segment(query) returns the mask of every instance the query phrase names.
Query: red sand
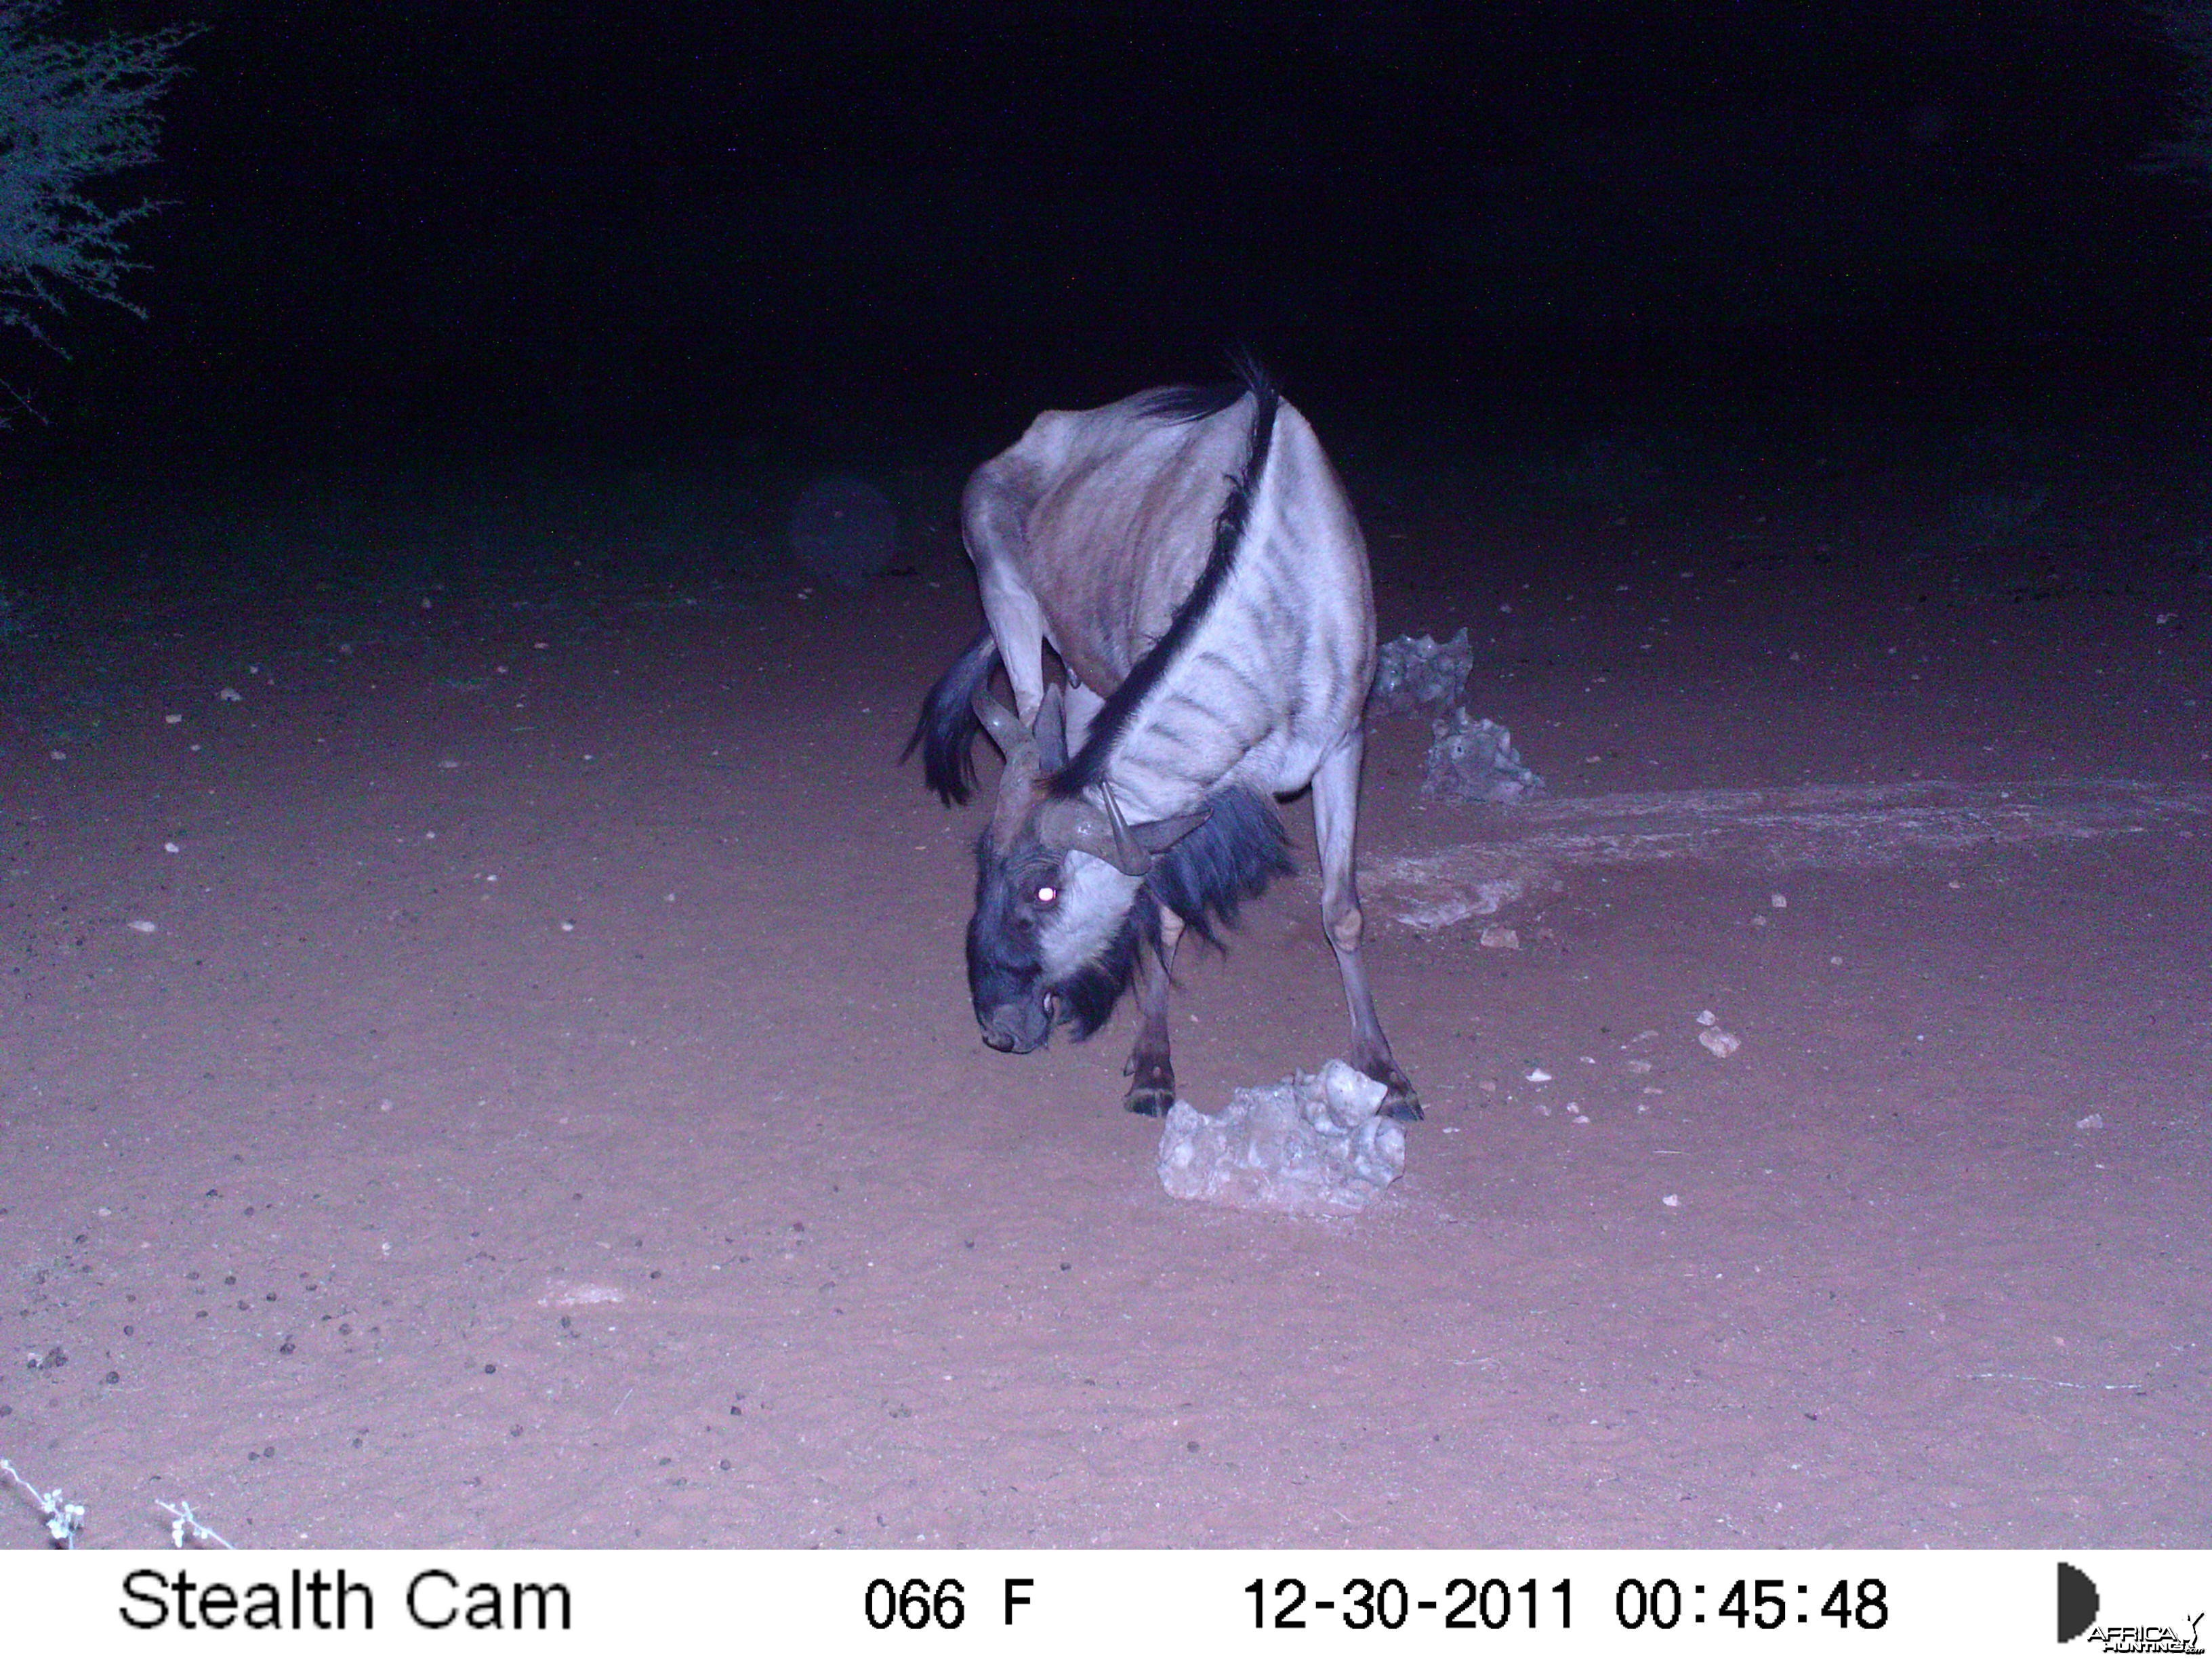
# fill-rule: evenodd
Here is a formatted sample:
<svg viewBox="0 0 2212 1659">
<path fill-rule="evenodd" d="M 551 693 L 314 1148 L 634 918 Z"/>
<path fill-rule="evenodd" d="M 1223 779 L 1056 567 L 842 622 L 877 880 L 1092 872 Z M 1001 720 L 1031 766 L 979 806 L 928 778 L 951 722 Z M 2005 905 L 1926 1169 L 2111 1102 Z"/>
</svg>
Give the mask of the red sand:
<svg viewBox="0 0 2212 1659">
<path fill-rule="evenodd" d="M 113 636 L 100 727 L 62 751 L 26 717 L 1 755 L 9 1012 L 0 1024 L 0 1455 L 88 1507 L 87 1545 L 157 1547 L 178 1498 L 238 1545 L 2204 1546 L 2208 1529 L 2208 920 L 2212 829 L 2168 822 L 2009 847 L 1897 848 L 1875 867 L 1770 869 L 1742 846 L 1715 861 L 1567 865 L 1505 915 L 1522 948 L 1483 949 L 1476 921 L 1419 936 L 1370 895 L 1372 972 L 1395 1048 L 1429 1105 L 1393 1194 L 1357 1222 L 1289 1222 L 1171 1201 L 1152 1173 L 1158 1126 L 1119 1110 L 1127 1013 L 1094 1043 L 1013 1059 L 979 1043 L 961 969 L 975 811 L 945 813 L 896 762 L 916 699 L 976 620 L 957 547 L 940 538 L 863 597 L 757 587 L 579 588 L 558 613 L 518 611 L 497 582 L 351 603 L 302 582 L 257 602 L 176 608 Z M 1503 720 L 1555 797 L 1939 779 L 1978 785 L 2110 776 L 2204 786 L 2211 590 L 2185 571 L 2069 586 L 1995 559 L 1914 566 L 1881 524 L 1818 570 L 1804 550 L 1852 528 L 1751 501 L 1632 522 L 1369 511 L 1385 634 L 1474 624 L 1474 710 Z M 1344 1014 L 1309 882 L 1270 895 L 1224 959 L 1188 956 L 1174 1023 L 1183 1092 L 1203 1109 L 1338 1051 Z M 1515 836 L 1506 813 L 1415 805 L 1423 729 L 1388 720 L 1372 735 L 1363 844 L 1371 863 Z M 1706 1008 L 1742 1047 L 1717 1060 L 1693 1040 Z M 50 707 L 76 669 L 28 654 Z M 26 1504 L 0 1542 L 44 1542 Z"/>
</svg>

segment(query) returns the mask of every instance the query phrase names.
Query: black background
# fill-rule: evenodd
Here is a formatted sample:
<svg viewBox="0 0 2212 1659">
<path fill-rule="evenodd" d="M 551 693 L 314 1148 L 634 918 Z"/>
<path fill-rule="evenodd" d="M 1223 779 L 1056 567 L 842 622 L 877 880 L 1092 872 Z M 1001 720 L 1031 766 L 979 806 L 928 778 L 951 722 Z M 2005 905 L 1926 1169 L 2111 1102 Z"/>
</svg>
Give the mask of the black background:
<svg viewBox="0 0 2212 1659">
<path fill-rule="evenodd" d="M 68 362 L 11 341 L 7 374 L 47 416 L 3 437 L 10 470 L 128 455 L 312 459 L 538 453 L 607 461 L 855 454 L 1006 441 L 1036 406 L 1081 406 L 1165 380 L 1214 378 L 1229 346 L 1254 349 L 1304 404 L 1378 428 L 1451 429 L 1474 445 L 1657 406 L 1722 421 L 1776 408 L 2142 411 L 2193 401 L 2201 376 L 2207 248 L 2202 195 L 2138 163 L 2181 126 L 2181 64 L 2149 12 L 2130 5 L 1529 5 L 959 6 L 921 21 L 911 7 L 210 3 L 71 7 L 54 21 L 79 33 L 201 21 L 167 106 L 162 164 L 126 184 L 172 203 L 136 237 L 144 323 L 83 300 L 55 325 Z"/>
</svg>

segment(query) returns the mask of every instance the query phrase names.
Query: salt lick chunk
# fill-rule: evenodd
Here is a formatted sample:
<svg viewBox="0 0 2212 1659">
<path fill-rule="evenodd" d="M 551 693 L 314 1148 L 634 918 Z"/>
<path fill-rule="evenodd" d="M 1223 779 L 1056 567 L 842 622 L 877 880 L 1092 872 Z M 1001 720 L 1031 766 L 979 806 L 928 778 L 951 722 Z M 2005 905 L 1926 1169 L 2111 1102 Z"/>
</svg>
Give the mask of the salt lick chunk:
<svg viewBox="0 0 2212 1659">
<path fill-rule="evenodd" d="M 1407 714 L 1448 709 L 1460 700 L 1474 657 L 1468 630 L 1463 626 L 1451 640 L 1440 643 L 1428 635 L 1418 639 L 1402 635 L 1381 646 L 1368 707 L 1373 714 Z"/>
<path fill-rule="evenodd" d="M 1455 708 L 1445 718 L 1431 722 L 1435 740 L 1428 751 L 1420 793 L 1425 799 L 1453 803 L 1510 803 L 1529 799 L 1543 793 L 1543 780 L 1524 765 L 1512 744 L 1510 730 L 1488 719 L 1475 720 L 1462 708 Z"/>
<path fill-rule="evenodd" d="M 1317 1077 L 1300 1073 L 1274 1086 L 1238 1090 L 1224 1111 L 1212 1117 L 1178 1100 L 1167 1117 L 1157 1158 L 1160 1180 L 1170 1196 L 1209 1200 L 1234 1207 L 1305 1215 L 1355 1214 L 1370 1205 L 1405 1167 L 1405 1136 L 1398 1122 L 1376 1115 L 1388 1090 L 1340 1060 L 1331 1060 Z"/>
</svg>

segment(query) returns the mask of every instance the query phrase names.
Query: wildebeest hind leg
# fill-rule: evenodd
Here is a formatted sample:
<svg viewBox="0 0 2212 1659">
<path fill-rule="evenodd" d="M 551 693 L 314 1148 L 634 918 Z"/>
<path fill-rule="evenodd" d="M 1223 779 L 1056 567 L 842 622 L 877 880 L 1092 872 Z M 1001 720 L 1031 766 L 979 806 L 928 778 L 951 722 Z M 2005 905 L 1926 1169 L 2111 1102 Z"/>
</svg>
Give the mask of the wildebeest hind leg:
<svg viewBox="0 0 2212 1659">
<path fill-rule="evenodd" d="M 1357 800 L 1364 740 L 1357 726 L 1322 763 L 1313 781 L 1313 800 L 1322 878 L 1322 918 L 1339 964 L 1352 1026 L 1352 1064 L 1389 1090 L 1380 1110 L 1383 1115 L 1408 1121 L 1424 1117 L 1418 1093 L 1395 1062 L 1374 1005 L 1361 951 L 1364 920 L 1358 897 L 1355 871 Z"/>
<path fill-rule="evenodd" d="M 1137 968 L 1135 990 L 1140 1020 L 1138 1035 L 1124 1073 L 1133 1079 L 1124 1101 L 1127 1110 L 1146 1116 L 1164 1116 L 1176 1099 L 1167 1018 L 1167 1006 L 1172 963 L 1182 929 L 1182 919 L 1164 909 L 1161 918 L 1160 950 L 1157 957 L 1148 949 L 1140 956 Z"/>
</svg>

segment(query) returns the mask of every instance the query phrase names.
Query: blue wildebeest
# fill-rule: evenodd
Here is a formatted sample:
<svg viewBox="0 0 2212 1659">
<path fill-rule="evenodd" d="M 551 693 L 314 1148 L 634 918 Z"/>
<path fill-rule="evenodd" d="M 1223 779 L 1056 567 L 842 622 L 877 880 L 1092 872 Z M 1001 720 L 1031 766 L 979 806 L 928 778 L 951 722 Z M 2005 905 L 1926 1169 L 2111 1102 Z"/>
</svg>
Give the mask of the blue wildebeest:
<svg viewBox="0 0 2212 1659">
<path fill-rule="evenodd" d="M 974 787 L 973 739 L 986 731 L 1005 757 L 994 814 L 977 844 L 976 904 L 966 941 L 970 992 L 986 1043 L 1017 1054 L 1042 1047 L 1058 1022 L 1088 1037 L 1133 982 L 1142 1019 L 1127 1068 L 1129 1109 L 1158 1115 L 1176 1098 L 1165 1008 L 1174 957 L 1186 928 L 1207 939 L 1291 864 L 1273 798 L 1311 787 L 1323 882 L 1322 908 L 1352 1015 L 1351 1063 L 1389 1087 L 1385 1112 L 1419 1119 L 1419 1097 L 1395 1061 L 1367 984 L 1354 866 L 1363 708 L 1375 667 L 1375 619 L 1364 542 L 1344 492 L 1311 428 L 1254 368 L 1236 386 L 1152 391 L 1092 411 L 1042 413 L 1014 447 L 976 470 L 964 491 L 962 523 L 989 626 L 928 692 L 907 752 L 922 749 L 927 784 L 951 805 Z M 1002 663 L 1016 702 L 1011 711 L 993 695 L 991 676 Z M 1046 684 L 1046 643 L 1066 670 L 1066 688 Z"/>
</svg>

